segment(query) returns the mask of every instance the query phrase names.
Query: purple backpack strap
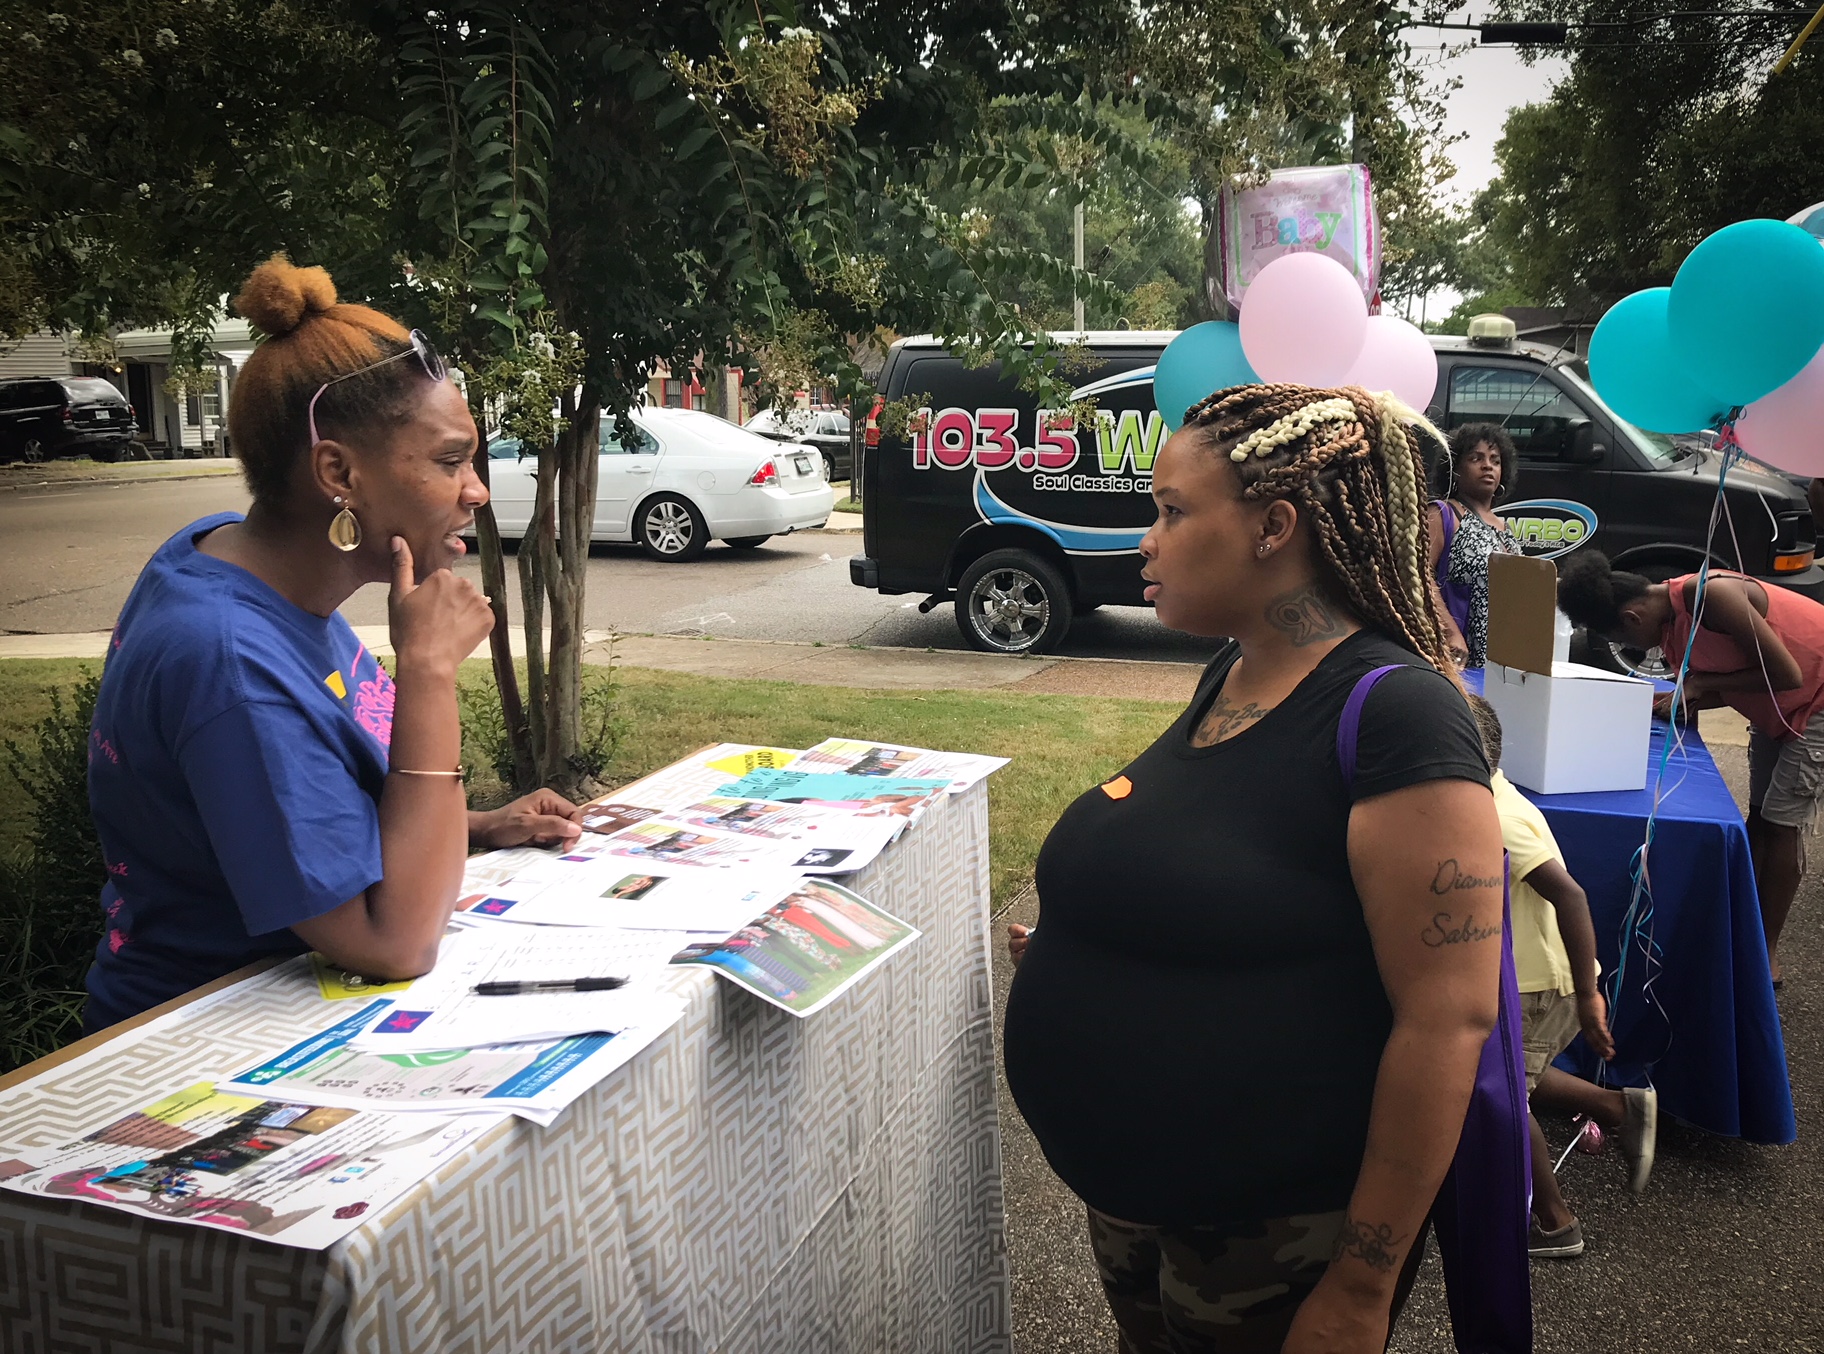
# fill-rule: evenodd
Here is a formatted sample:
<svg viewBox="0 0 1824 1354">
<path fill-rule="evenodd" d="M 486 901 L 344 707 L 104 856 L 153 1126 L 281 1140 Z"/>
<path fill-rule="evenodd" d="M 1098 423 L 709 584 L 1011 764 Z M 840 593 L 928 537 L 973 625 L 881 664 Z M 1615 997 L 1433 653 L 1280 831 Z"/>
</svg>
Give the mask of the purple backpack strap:
<svg viewBox="0 0 1824 1354">
<path fill-rule="evenodd" d="M 1434 501 L 1439 510 L 1443 532 L 1443 543 L 1437 566 L 1436 581 L 1447 611 L 1460 631 L 1467 638 L 1473 604 L 1473 589 L 1468 585 L 1449 582 L 1449 565 L 1451 550 L 1458 527 L 1458 518 L 1455 510 L 1447 500 L 1439 499 Z"/>
<path fill-rule="evenodd" d="M 1517 982 L 1513 958 L 1510 897 L 1504 877 L 1503 929 L 1497 1025 L 1482 1048 L 1470 1102 L 1455 1156 L 1434 1205 L 1431 1220 L 1438 1237 L 1456 1348 L 1463 1354 L 1530 1354 L 1533 1342 L 1528 1241 L 1531 1196 L 1530 1141 Z M 1387 665 L 1365 673 L 1352 690 L 1339 720 L 1335 749 L 1345 786 L 1353 790 L 1361 719 L 1369 693 L 1387 675 L 1403 665 Z"/>
</svg>

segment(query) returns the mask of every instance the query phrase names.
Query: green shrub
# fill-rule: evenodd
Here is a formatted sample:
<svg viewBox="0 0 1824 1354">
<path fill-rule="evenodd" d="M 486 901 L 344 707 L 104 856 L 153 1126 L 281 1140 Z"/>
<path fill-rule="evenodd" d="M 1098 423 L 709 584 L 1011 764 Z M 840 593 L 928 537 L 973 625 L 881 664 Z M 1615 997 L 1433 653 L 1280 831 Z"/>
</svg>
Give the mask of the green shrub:
<svg viewBox="0 0 1824 1354">
<path fill-rule="evenodd" d="M 104 925 L 98 896 L 107 877 L 87 793 L 88 742 L 100 677 L 87 670 L 71 689 L 49 691 L 50 713 L 36 724 L 25 748 L 9 737 L 4 744 L 6 767 L 31 804 L 25 846 L 0 858 L 0 1074 L 50 1053 L 78 1036 L 85 993 L 83 982 Z M 512 798 L 512 761 L 497 691 L 490 676 L 464 682 L 460 695 L 465 763 L 470 767 L 469 802 L 475 808 L 494 807 Z M 585 668 L 582 706 L 584 733 L 577 770 L 593 779 L 603 776 L 626 731 L 614 668 Z"/>
<path fill-rule="evenodd" d="M 102 931 L 99 891 L 107 878 L 87 796 L 87 749 L 99 677 L 90 671 L 68 692 L 50 691 L 51 712 L 36 725 L 31 751 L 9 738 L 5 744 L 7 768 L 32 804 L 27 846 L 0 862 L 0 1072 L 8 1071 L 58 1048 L 79 1033 L 85 975 Z"/>
</svg>

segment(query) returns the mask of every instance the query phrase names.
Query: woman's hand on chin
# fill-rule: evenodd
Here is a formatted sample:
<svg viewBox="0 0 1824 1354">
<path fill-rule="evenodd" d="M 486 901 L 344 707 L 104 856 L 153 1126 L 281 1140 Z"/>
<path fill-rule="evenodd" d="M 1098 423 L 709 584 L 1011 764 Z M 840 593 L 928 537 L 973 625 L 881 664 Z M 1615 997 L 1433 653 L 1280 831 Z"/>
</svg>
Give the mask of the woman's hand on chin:
<svg viewBox="0 0 1824 1354">
<path fill-rule="evenodd" d="M 541 788 L 496 810 L 469 813 L 469 839 L 472 847 L 491 849 L 525 846 L 567 845 L 581 836 L 580 808 L 552 790 Z"/>
</svg>

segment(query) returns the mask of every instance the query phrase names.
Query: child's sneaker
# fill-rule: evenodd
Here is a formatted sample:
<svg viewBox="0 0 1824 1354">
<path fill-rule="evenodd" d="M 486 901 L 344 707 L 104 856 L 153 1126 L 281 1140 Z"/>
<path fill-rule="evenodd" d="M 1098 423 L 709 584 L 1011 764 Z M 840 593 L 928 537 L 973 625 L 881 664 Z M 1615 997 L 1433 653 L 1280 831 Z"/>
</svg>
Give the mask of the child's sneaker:
<svg viewBox="0 0 1824 1354">
<path fill-rule="evenodd" d="M 1584 1253 L 1585 1243 L 1579 1222 L 1574 1219 L 1564 1227 L 1551 1232 L 1543 1231 L 1536 1217 L 1530 1221 L 1528 1252 L 1532 1259 L 1564 1259 L 1580 1257 Z"/>
<path fill-rule="evenodd" d="M 1647 1185 L 1655 1160 L 1657 1127 L 1657 1092 L 1652 1089 L 1625 1088 L 1622 1093 L 1624 1098 L 1624 1120 L 1615 1133 L 1621 1151 L 1629 1166 L 1629 1188 L 1636 1195 L 1641 1194 Z"/>
</svg>

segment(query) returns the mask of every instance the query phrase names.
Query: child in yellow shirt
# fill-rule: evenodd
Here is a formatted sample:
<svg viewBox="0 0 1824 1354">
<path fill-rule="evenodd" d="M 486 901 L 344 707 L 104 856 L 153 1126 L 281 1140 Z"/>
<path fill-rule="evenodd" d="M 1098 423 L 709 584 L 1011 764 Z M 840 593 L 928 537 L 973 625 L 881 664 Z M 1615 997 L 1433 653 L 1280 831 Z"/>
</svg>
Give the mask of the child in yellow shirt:
<svg viewBox="0 0 1824 1354">
<path fill-rule="evenodd" d="M 1487 701 L 1470 696 L 1493 774 L 1491 783 L 1509 862 L 1514 961 L 1521 999 L 1522 1039 L 1531 1104 L 1583 1114 L 1615 1134 L 1630 1169 L 1630 1187 L 1636 1195 L 1644 1189 L 1652 1168 L 1656 1140 L 1657 1096 L 1653 1090 L 1602 1088 L 1550 1066 L 1581 1030 L 1590 1047 L 1605 1060 L 1614 1056 L 1605 1000 L 1598 987 L 1594 931 L 1585 893 L 1568 872 L 1544 815 L 1499 772 L 1502 742 L 1500 721 Z M 1528 1251 L 1536 1258 L 1571 1258 L 1582 1254 L 1585 1244 L 1580 1224 L 1566 1204 L 1556 1178 L 1552 1155 L 1538 1122 L 1531 1114 L 1533 1215 Z"/>
</svg>

